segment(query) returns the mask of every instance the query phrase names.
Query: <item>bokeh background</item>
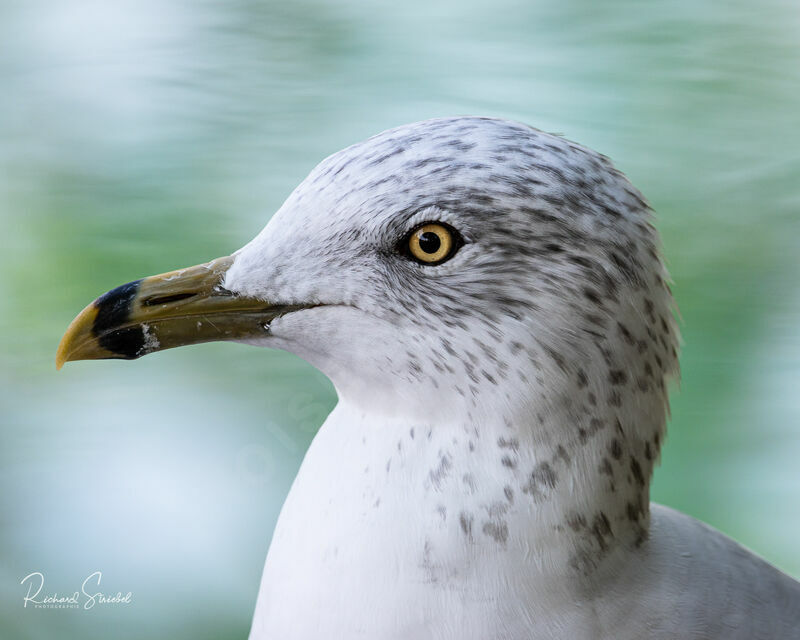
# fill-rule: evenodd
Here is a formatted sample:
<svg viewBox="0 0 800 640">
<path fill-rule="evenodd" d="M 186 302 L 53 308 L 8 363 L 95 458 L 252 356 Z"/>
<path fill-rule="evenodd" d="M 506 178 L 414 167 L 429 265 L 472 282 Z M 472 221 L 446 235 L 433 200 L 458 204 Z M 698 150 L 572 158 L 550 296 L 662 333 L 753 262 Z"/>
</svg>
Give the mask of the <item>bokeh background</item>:
<svg viewBox="0 0 800 640">
<path fill-rule="evenodd" d="M 0 597 L 0 638 L 244 638 L 248 631 L 262 565 L 279 508 L 314 432 L 336 401 L 327 379 L 296 357 L 227 343 L 162 352 L 136 362 L 75 363 L 56 375 L 52 358 L 67 322 L 92 298 L 119 283 L 228 254 L 255 235 L 296 185 L 323 156 L 388 127 L 434 116 L 471 113 L 514 118 L 567 136 L 609 154 L 655 206 L 684 324 L 683 381 L 674 394 L 669 437 L 655 479 L 654 498 L 705 520 L 800 577 L 800 73 L 800 6 L 795 0 L 638 2 L 578 0 L 413 1 L 1 0 L 0 5 Z M 132 604 L 85 611 L 23 609 L 21 578 L 35 570 L 46 574 L 46 592 L 71 593 L 94 570 L 103 571 L 103 590 L 133 592 Z"/>
</svg>

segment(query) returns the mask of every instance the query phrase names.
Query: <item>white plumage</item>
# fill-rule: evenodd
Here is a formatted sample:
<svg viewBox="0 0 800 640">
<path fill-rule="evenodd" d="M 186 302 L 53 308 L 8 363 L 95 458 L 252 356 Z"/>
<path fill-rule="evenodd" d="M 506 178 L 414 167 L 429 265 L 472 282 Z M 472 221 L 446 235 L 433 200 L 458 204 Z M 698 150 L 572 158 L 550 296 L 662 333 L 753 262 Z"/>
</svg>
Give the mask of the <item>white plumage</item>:
<svg viewBox="0 0 800 640">
<path fill-rule="evenodd" d="M 264 571 L 251 638 L 439 638 L 443 639 L 634 638 L 800 638 L 800 585 L 717 532 L 669 508 L 647 504 L 647 486 L 663 433 L 666 398 L 664 383 L 677 370 L 671 301 L 646 205 L 630 185 L 604 158 L 566 141 L 516 124 L 488 119 L 460 118 L 419 123 L 387 132 L 326 159 L 292 195 L 261 235 L 239 253 L 225 283 L 233 291 L 291 302 L 315 300 L 329 305 L 276 319 L 266 344 L 297 352 L 332 377 L 341 399 L 313 442 L 281 514 Z M 420 222 L 442 220 L 465 235 L 465 245 L 450 261 L 436 267 L 397 262 L 380 252 Z"/>
</svg>

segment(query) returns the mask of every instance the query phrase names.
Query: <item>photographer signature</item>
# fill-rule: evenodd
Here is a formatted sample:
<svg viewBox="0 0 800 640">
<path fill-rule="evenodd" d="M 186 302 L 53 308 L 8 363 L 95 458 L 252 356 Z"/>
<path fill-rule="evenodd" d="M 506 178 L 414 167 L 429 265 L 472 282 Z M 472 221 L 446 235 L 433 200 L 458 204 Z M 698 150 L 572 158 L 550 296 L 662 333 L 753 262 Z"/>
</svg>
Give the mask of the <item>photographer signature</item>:
<svg viewBox="0 0 800 640">
<path fill-rule="evenodd" d="M 24 577 L 19 584 L 27 585 L 27 592 L 23 600 L 23 607 L 27 608 L 29 604 L 36 608 L 78 608 L 82 605 L 83 609 L 88 610 L 93 608 L 97 605 L 122 604 L 130 604 L 132 600 L 132 595 L 130 591 L 123 595 L 121 591 L 114 594 L 108 594 L 95 590 L 99 588 L 102 577 L 102 571 L 95 571 L 83 581 L 80 591 L 76 591 L 68 595 L 60 595 L 56 592 L 51 594 L 42 594 L 45 579 L 42 572 L 33 572 Z"/>
</svg>

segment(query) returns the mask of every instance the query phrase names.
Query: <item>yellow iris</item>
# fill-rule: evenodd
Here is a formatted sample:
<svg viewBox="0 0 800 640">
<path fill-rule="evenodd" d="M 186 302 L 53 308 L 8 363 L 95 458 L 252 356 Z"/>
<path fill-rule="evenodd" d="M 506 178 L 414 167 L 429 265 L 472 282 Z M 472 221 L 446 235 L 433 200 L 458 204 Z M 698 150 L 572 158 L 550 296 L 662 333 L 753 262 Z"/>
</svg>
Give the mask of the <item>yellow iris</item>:
<svg viewBox="0 0 800 640">
<path fill-rule="evenodd" d="M 410 235 L 408 242 L 409 253 L 418 261 L 429 264 L 440 262 L 448 257 L 451 253 L 454 245 L 453 236 L 450 230 L 442 224 L 430 223 L 421 226 Z"/>
</svg>

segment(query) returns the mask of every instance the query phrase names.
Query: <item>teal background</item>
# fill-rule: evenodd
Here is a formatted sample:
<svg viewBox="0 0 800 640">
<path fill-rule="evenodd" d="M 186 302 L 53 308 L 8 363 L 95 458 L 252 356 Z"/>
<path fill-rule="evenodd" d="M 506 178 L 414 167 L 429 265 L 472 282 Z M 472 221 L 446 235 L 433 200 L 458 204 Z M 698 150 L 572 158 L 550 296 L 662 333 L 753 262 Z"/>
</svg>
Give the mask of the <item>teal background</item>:
<svg viewBox="0 0 800 640">
<path fill-rule="evenodd" d="M 613 0 L 394 2 L 103 0 L 3 0 L 0 4 L 0 571 L 0 638 L 245 638 L 263 562 L 278 511 L 313 434 L 336 400 L 328 380 L 294 356 L 231 344 L 207 345 L 159 353 L 136 362 L 75 362 L 56 375 L 53 362 L 57 342 L 72 317 L 95 296 L 123 282 L 231 253 L 257 233 L 296 184 L 326 155 L 385 128 L 428 117 L 466 113 L 510 117 L 569 137 L 611 156 L 655 206 L 683 323 L 682 384 L 672 395 L 672 419 L 653 498 L 705 520 L 800 577 L 800 283 L 800 5 L 792 0 L 636 2 Z M 103 572 L 101 589 L 134 593 L 132 604 L 88 611 L 23 609 L 21 578 L 35 570 L 46 574 L 46 592 L 71 593 L 95 569 Z"/>
</svg>

